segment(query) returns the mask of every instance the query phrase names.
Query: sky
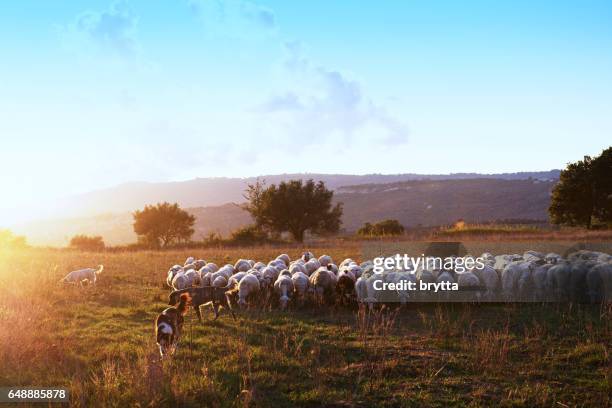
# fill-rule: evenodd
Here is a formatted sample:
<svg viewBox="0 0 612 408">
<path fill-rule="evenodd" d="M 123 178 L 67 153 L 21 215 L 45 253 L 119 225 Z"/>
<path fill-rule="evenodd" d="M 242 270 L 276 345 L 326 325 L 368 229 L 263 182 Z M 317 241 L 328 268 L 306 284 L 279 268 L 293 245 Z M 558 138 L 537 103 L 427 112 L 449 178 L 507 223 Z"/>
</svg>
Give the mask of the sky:
<svg viewBox="0 0 612 408">
<path fill-rule="evenodd" d="M 608 1 L 282 1 L 218 0 L 42 1 L 0 2 L 0 214 L 0 226 L 23 216 L 27 208 L 61 197 L 133 181 L 174 181 L 213 176 L 229 177 L 298 172 L 347 173 L 400 173 L 505 172 L 547 170 L 604 150 L 612 139 L 612 3 Z"/>
</svg>

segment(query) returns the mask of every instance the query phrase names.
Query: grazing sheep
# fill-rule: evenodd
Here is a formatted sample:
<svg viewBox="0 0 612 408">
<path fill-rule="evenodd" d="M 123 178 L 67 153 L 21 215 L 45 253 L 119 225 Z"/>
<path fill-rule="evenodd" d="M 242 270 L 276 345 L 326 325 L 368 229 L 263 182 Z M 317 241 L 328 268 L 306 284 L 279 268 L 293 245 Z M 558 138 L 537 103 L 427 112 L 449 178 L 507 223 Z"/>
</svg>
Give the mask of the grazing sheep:
<svg viewBox="0 0 612 408">
<path fill-rule="evenodd" d="M 313 258 L 308 261 L 304 265 L 306 269 L 308 275 L 310 275 L 320 268 L 321 266 L 317 259 Z"/>
<path fill-rule="evenodd" d="M 331 256 L 327 255 L 321 255 L 318 259 L 319 264 L 322 266 L 326 266 L 329 264 L 333 263 Z"/>
<path fill-rule="evenodd" d="M 221 275 L 216 277 L 212 280 L 212 282 L 211 286 L 215 287 L 220 288 L 226 287 L 228 284 L 228 280 L 225 275 Z"/>
<path fill-rule="evenodd" d="M 215 272 L 219 270 L 219 267 L 214 263 L 210 262 L 205 265 L 205 266 L 214 273 Z"/>
<path fill-rule="evenodd" d="M 548 270 L 547 278 L 548 282 L 548 286 L 552 293 L 553 299 L 557 301 L 562 301 L 567 300 L 569 293 L 569 286 L 571 271 L 571 264 L 568 262 L 563 262 L 556 264 Z"/>
<path fill-rule="evenodd" d="M 300 272 L 306 274 L 307 274 L 307 271 L 304 265 L 300 263 L 293 263 L 289 266 L 289 270 L 293 276 L 296 272 Z"/>
<path fill-rule="evenodd" d="M 291 260 L 288 254 L 287 254 L 284 253 L 277 256 L 277 259 L 282 259 L 285 264 L 285 266 L 289 266 Z"/>
<path fill-rule="evenodd" d="M 504 298 L 508 301 L 512 300 L 518 291 L 518 283 L 519 279 L 523 272 L 522 262 L 518 261 L 512 261 L 506 265 L 501 274 L 501 282 Z"/>
<path fill-rule="evenodd" d="M 308 262 L 309 260 L 314 259 L 314 255 L 312 252 L 308 251 L 307 251 L 302 254 L 301 258 L 304 262 Z"/>
<path fill-rule="evenodd" d="M 230 277 L 228 284 L 232 289 L 236 287 L 239 283 L 242 278 L 247 275 L 247 272 L 238 272 Z"/>
<path fill-rule="evenodd" d="M 248 260 L 243 259 L 239 259 L 235 264 L 233 268 L 234 268 L 235 271 L 240 272 L 244 271 L 245 272 L 252 268 L 253 265 L 250 264 Z"/>
<path fill-rule="evenodd" d="M 479 300 L 480 294 L 481 283 L 478 277 L 472 272 L 467 271 L 457 275 L 457 283 L 460 290 L 467 290 L 466 294 L 468 299 L 472 299 L 474 297 Z"/>
<path fill-rule="evenodd" d="M 184 265 L 185 266 L 192 264 L 195 262 L 195 258 L 190 256 L 191 257 L 189 257 L 185 260 Z"/>
<path fill-rule="evenodd" d="M 339 304 L 344 305 L 350 305 L 353 301 L 355 294 L 355 285 L 356 279 L 353 273 L 349 271 L 338 273 L 336 288 L 337 296 L 337 300 Z"/>
<path fill-rule="evenodd" d="M 325 268 L 319 268 L 310 276 L 309 281 L 310 285 L 313 289 L 316 302 L 321 305 L 326 301 L 333 295 L 336 284 L 336 278 L 334 274 Z"/>
<path fill-rule="evenodd" d="M 243 308 L 247 306 L 249 300 L 256 296 L 260 290 L 260 283 L 258 278 L 253 274 L 248 274 L 239 281 L 238 287 L 238 303 L 241 308 Z"/>
<path fill-rule="evenodd" d="M 309 280 L 308 276 L 304 273 L 300 271 L 296 271 L 298 272 L 293 273 L 291 277 L 296 295 L 296 296 L 300 303 L 304 302 L 307 292 L 308 292 Z"/>
<path fill-rule="evenodd" d="M 500 281 L 499 276 L 497 272 L 491 264 L 486 264 L 482 269 L 474 268 L 472 271 L 479 279 L 484 286 L 485 292 L 483 298 L 490 301 L 494 299 L 495 295 L 498 290 L 500 286 Z"/>
<path fill-rule="evenodd" d="M 548 271 L 554 264 L 556 261 L 552 263 L 548 263 L 539 266 L 534 270 L 533 274 L 534 296 L 534 300 L 539 301 L 548 301 L 549 288 L 547 276 L 548 276 Z"/>
<path fill-rule="evenodd" d="M 83 282 L 86 281 L 91 284 L 96 285 L 97 275 L 103 272 L 104 266 L 100 264 L 97 269 L 91 268 L 87 268 L 73 271 L 67 274 L 60 282 L 65 283 L 77 283 L 81 286 L 83 286 Z"/>
<path fill-rule="evenodd" d="M 186 275 L 184 271 L 179 271 L 175 276 L 172 281 L 172 286 L 174 290 L 179 290 L 184 289 L 190 286 L 190 282 Z"/>
<path fill-rule="evenodd" d="M 587 273 L 596 263 L 593 261 L 578 261 L 573 264 L 571 268 L 568 291 L 569 297 L 572 302 L 585 303 L 589 301 L 589 293 L 587 281 Z"/>
<path fill-rule="evenodd" d="M 612 264 L 608 263 L 598 263 L 589 270 L 587 274 L 587 280 L 589 300 L 593 303 L 599 303 L 612 300 Z"/>
<path fill-rule="evenodd" d="M 278 279 L 274 283 L 274 289 L 276 293 L 280 296 L 279 303 L 281 310 L 285 310 L 290 299 L 289 294 L 293 292 L 294 288 L 292 278 L 288 276 L 284 275 L 279 275 Z"/>
<path fill-rule="evenodd" d="M 266 267 L 266 264 L 258 261 L 254 264 L 253 269 L 261 270 Z"/>
<path fill-rule="evenodd" d="M 156 341 L 162 358 L 173 354 L 176 350 L 181 334 L 184 321 L 184 316 L 187 311 L 189 299 L 189 294 L 181 294 L 178 305 L 175 307 L 169 307 L 157 316 L 155 323 L 155 329 Z"/>
</svg>

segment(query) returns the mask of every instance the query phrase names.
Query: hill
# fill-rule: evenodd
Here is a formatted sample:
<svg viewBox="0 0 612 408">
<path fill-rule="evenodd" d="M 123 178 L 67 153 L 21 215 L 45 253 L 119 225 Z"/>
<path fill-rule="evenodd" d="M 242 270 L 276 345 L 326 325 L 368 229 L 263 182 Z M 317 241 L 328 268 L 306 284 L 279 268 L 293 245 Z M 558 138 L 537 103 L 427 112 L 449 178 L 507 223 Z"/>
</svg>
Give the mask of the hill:
<svg viewBox="0 0 612 408">
<path fill-rule="evenodd" d="M 394 217 L 407 227 L 424 226 L 434 226 L 452 223 L 461 217 L 470 223 L 507 219 L 521 219 L 546 220 L 550 196 L 554 181 L 535 179 L 522 180 L 479 178 L 477 179 L 416 180 L 382 184 L 374 183 L 336 187 L 335 201 L 344 203 L 343 229 L 348 232 L 353 232 L 365 222 L 373 222 Z M 107 243 L 115 245 L 133 242 L 137 239 L 132 230 L 132 219 L 130 211 L 88 217 L 68 218 L 33 222 L 14 228 L 15 232 L 26 235 L 31 243 L 41 245 L 65 245 L 74 234 L 89 234 L 102 235 Z M 250 215 L 234 203 L 216 206 L 186 208 L 197 218 L 194 239 L 201 239 L 213 231 L 226 237 L 232 231 L 251 222 Z"/>
</svg>

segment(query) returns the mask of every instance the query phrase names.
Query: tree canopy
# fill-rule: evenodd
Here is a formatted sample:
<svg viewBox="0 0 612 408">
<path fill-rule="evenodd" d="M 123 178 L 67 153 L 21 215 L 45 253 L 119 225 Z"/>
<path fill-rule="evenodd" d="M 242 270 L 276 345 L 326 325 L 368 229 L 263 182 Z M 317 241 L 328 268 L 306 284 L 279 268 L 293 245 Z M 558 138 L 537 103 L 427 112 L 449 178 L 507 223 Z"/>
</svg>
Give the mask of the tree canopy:
<svg viewBox="0 0 612 408">
<path fill-rule="evenodd" d="M 565 170 L 561 172 L 559 181 L 553 189 L 549 213 L 552 223 L 591 228 L 594 222 L 612 224 L 612 146 L 602 152 L 600 156 L 592 158 L 586 155 L 583 160 L 568 164 Z"/>
<path fill-rule="evenodd" d="M 257 226 L 274 233 L 289 232 L 296 241 L 302 242 L 306 231 L 317 234 L 338 232 L 341 224 L 342 204 L 332 205 L 333 191 L 327 189 L 322 181 L 316 183 L 312 180 L 305 181 L 297 180 L 283 181 L 278 186 L 274 184 L 266 187 L 264 182 L 258 180 L 255 184 L 249 185 L 244 196 L 249 201 L 245 206 L 254 219 Z"/>
<path fill-rule="evenodd" d="M 172 204 L 165 202 L 154 205 L 147 205 L 143 210 L 139 210 L 133 213 L 134 222 L 133 227 L 141 242 L 154 247 L 167 247 L 179 242 L 188 241 L 194 232 L 195 217 L 179 207 L 178 204 Z"/>
</svg>

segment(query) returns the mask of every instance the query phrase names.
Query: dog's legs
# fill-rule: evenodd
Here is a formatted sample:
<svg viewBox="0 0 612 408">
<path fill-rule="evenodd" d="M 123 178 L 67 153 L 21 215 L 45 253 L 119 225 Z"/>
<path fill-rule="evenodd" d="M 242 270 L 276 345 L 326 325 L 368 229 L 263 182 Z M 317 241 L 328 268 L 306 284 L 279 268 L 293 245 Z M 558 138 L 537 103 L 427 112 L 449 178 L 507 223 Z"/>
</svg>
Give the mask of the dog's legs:
<svg viewBox="0 0 612 408">
<path fill-rule="evenodd" d="M 200 309 L 200 305 L 198 305 L 194 307 L 196 314 L 198 318 L 199 322 L 202 322 L 201 312 Z"/>
<path fill-rule="evenodd" d="M 231 303 L 229 297 L 226 295 L 225 299 L 226 305 L 230 312 L 232 316 L 233 320 L 236 320 L 235 314 L 231 305 Z"/>
<path fill-rule="evenodd" d="M 219 307 L 218 303 L 214 302 L 213 303 L 213 307 L 214 315 L 215 315 L 214 319 L 215 321 L 218 317 L 218 311 Z"/>
</svg>

